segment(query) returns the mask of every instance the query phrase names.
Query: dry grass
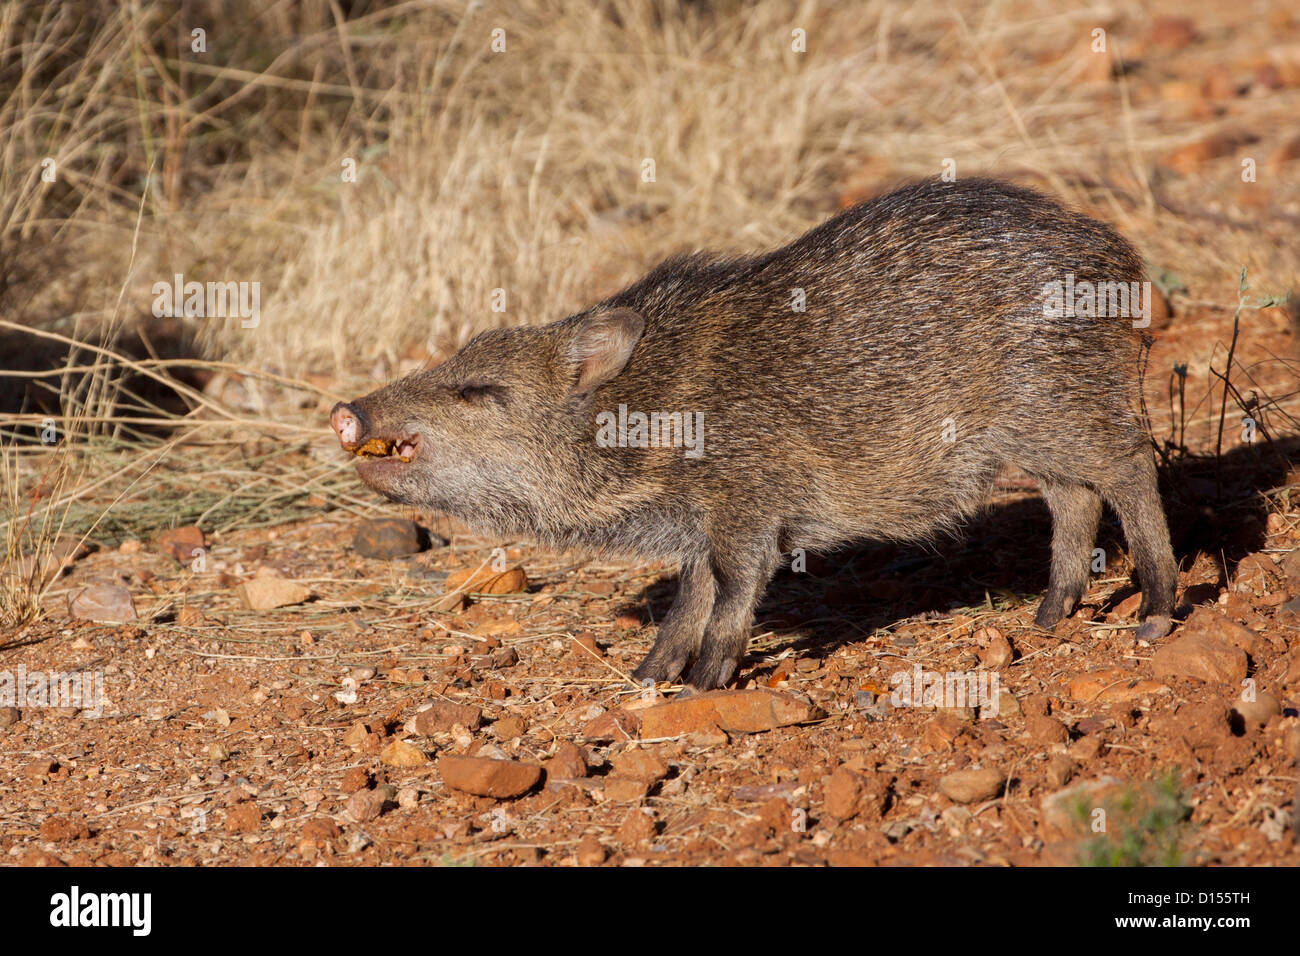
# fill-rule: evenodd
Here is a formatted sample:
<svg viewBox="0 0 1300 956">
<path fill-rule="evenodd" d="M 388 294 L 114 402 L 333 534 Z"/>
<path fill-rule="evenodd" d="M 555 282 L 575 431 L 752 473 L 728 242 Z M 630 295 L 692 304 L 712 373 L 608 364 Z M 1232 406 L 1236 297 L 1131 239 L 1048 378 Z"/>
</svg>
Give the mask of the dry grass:
<svg viewBox="0 0 1300 956">
<path fill-rule="evenodd" d="M 1164 56 L 1139 49 L 1155 12 L 1184 13 L 1182 4 L 1152 4 L 1153 12 L 1045 2 L 932 7 L 889 3 L 576 3 L 553 0 L 475 4 L 418 1 L 358 9 L 344 21 L 326 4 L 192 4 L 185 23 L 151 4 L 11 4 L 0 26 L 6 80 L 14 85 L 0 113 L 6 199 L 0 236 L 11 263 L 10 294 L 27 321 L 50 320 L 61 305 L 93 319 L 112 304 L 145 172 L 155 165 L 127 307 L 138 317 L 150 310 L 152 283 L 172 276 L 262 282 L 264 324 L 253 332 L 232 323 L 196 323 L 190 330 L 205 351 L 279 370 L 391 371 L 409 346 L 438 352 L 486 325 L 551 320 L 632 278 L 665 253 L 702 244 L 749 250 L 785 240 L 835 208 L 839 193 L 937 173 L 949 157 L 960 175 L 1019 171 L 1117 220 L 1168 266 L 1181 245 L 1204 242 L 1204 223 L 1175 227 L 1148 214 L 1156 207 L 1153 159 L 1236 118 L 1207 121 L 1142 88 L 1161 81 Z M 1216 236 L 1209 261 L 1176 264 L 1217 278 L 1212 293 L 1230 302 L 1233 276 L 1243 263 L 1263 286 L 1285 288 L 1293 279 L 1295 239 L 1282 249 L 1233 233 Z M 1267 141 L 1284 136 L 1298 103 L 1294 90 L 1249 103 L 1250 124 Z M 1112 55 L 1143 54 L 1143 71 L 1117 81 L 1098 78 L 1088 33 L 1108 27 Z M 1219 53 L 1242 62 L 1265 49 L 1274 24 L 1262 17 L 1237 24 Z M 54 248 L 76 260 L 49 289 L 48 263 Z M 188 49 L 190 21 L 207 25 L 207 53 Z M 57 162 L 59 182 L 43 185 L 35 174 L 45 156 Z M 807 53 L 791 51 L 795 28 L 806 31 Z M 357 182 L 342 181 L 343 160 L 356 160 Z M 495 29 L 505 30 L 506 52 L 490 49 Z M 492 311 L 495 289 L 505 292 L 505 312 Z M 642 181 L 647 158 L 655 162 L 655 182 Z"/>
</svg>

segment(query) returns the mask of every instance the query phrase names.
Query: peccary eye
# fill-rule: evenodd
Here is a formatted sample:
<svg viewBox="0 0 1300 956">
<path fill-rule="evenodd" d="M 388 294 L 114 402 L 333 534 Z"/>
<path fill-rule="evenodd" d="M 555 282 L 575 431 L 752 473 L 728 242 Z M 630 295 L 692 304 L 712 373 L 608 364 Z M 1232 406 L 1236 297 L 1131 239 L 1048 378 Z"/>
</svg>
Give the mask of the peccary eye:
<svg viewBox="0 0 1300 956">
<path fill-rule="evenodd" d="M 498 398 L 501 390 L 500 386 L 492 384 L 479 382 L 469 382 L 460 386 L 458 393 L 461 400 L 468 401 L 480 401 L 487 398 Z"/>
</svg>

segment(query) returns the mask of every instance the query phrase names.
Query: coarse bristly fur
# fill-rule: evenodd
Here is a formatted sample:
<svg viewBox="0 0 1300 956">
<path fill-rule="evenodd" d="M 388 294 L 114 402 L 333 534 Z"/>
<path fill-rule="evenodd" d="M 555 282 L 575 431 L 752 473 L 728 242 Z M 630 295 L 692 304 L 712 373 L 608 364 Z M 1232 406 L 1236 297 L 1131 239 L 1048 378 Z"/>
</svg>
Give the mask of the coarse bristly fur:
<svg viewBox="0 0 1300 956">
<path fill-rule="evenodd" d="M 993 180 L 919 183 L 853 207 L 776 251 L 732 260 L 695 254 L 673 259 L 599 305 L 550 325 L 486 331 L 445 362 L 334 408 L 331 421 L 348 451 L 378 437 L 399 452 L 358 462 L 361 479 L 393 500 L 449 513 L 486 532 L 527 536 L 554 548 L 576 546 L 680 561 L 680 590 L 636 679 L 674 680 L 682 672 L 693 688 L 723 687 L 733 677 L 745 650 L 755 606 L 784 555 L 795 549 L 827 549 L 860 539 L 916 539 L 958 522 L 985 502 L 998 471 L 1013 463 L 1038 480 L 1054 519 L 1050 580 L 1035 622 L 1048 629 L 1074 608 L 1086 588 L 1103 498 L 1121 518 L 1143 591 L 1141 638 L 1158 638 L 1170 628 L 1177 576 L 1150 449 L 1138 409 L 1140 335 L 1131 318 L 1045 310 L 1046 289 L 1070 275 L 1075 283 L 1143 282 L 1143 265 L 1132 247 L 1108 227 L 1034 192 Z M 626 441 L 611 441 L 609 422 L 624 413 L 677 415 L 702 424 L 702 444 L 691 451 L 664 426 L 647 442 L 631 427 Z"/>
</svg>

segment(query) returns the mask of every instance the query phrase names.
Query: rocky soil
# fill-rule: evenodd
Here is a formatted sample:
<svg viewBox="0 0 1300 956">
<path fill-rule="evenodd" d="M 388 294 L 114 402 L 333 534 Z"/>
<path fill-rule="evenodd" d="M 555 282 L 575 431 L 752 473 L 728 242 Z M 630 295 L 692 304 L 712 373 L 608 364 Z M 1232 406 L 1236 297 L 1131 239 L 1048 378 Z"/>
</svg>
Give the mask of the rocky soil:
<svg viewBox="0 0 1300 956">
<path fill-rule="evenodd" d="M 56 600 L 69 604 L 4 653 L 6 671 L 100 672 L 102 716 L 54 700 L 0 709 L 0 860 L 24 864 L 771 864 L 1053 864 L 1107 862 L 1299 863 L 1292 832 L 1300 727 L 1300 507 L 1279 508 L 1265 516 L 1258 548 L 1234 561 L 1226 579 L 1214 554 L 1183 560 L 1184 624 L 1155 648 L 1134 644 L 1136 593 L 1113 526 L 1102 533 L 1108 560 L 1079 611 L 1049 635 L 1031 625 L 1046 560 L 1047 513 L 1012 477 L 1007 490 L 965 538 L 928 548 L 874 547 L 784 571 L 769 591 L 737 689 L 691 698 L 633 687 L 626 676 L 649 646 L 673 589 L 671 568 L 608 564 L 477 540 L 436 519 L 360 519 L 323 507 L 318 521 L 215 537 L 190 528 L 67 557 Z M 996 703 L 896 693 L 915 672 L 996 674 Z"/>
</svg>

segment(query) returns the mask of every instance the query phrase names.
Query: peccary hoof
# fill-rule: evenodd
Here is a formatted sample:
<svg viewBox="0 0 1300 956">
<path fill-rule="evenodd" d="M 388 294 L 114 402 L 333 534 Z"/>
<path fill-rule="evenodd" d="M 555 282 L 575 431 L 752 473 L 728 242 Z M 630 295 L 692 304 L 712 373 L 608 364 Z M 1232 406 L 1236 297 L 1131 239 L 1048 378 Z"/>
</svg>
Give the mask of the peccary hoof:
<svg viewBox="0 0 1300 956">
<path fill-rule="evenodd" d="M 1135 636 L 1135 640 L 1149 642 L 1154 641 L 1168 634 L 1172 627 L 1172 623 L 1170 617 L 1157 615 L 1149 617 L 1138 627 Z"/>
</svg>

